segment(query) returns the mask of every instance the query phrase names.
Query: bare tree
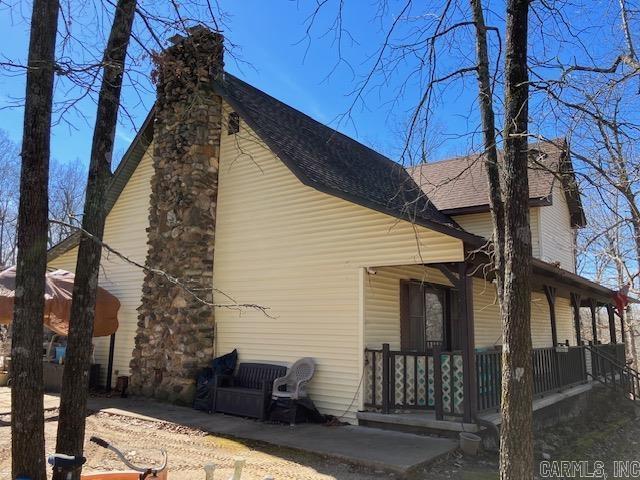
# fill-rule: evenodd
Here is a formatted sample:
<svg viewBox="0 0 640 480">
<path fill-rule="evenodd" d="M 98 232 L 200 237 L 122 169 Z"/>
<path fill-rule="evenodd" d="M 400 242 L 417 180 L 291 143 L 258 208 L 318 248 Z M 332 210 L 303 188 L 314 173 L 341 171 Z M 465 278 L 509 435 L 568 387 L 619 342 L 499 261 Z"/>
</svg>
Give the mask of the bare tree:
<svg viewBox="0 0 640 480">
<path fill-rule="evenodd" d="M 20 160 L 19 151 L 17 147 L 4 132 L 0 131 L 0 268 L 14 264 L 16 249 L 16 237 L 15 233 L 17 218 L 19 190 L 19 180 Z"/>
<path fill-rule="evenodd" d="M 401 163 L 421 162 L 433 155 L 425 150 L 438 115 L 449 115 L 468 91 L 467 78 L 474 73 L 478 82 L 478 103 L 469 103 L 466 132 L 446 132 L 459 144 L 466 139 L 472 151 L 482 139 L 482 153 L 476 160 L 484 162 L 490 186 L 489 200 L 494 225 L 493 240 L 487 251 L 493 267 L 488 274 L 495 278 L 501 309 L 504 342 L 501 474 L 503 478 L 530 478 L 532 465 L 531 429 L 530 292 L 529 283 L 531 245 L 528 214 L 527 165 L 532 163 L 527 154 L 528 139 L 544 139 L 544 132 L 553 131 L 554 136 L 567 132 L 575 134 L 577 124 L 582 130 L 585 121 L 610 127 L 614 124 L 609 108 L 612 89 L 625 88 L 623 96 L 628 103 L 630 86 L 639 74 L 634 38 L 636 13 L 626 0 L 609 2 L 595 12 L 587 2 L 542 2 L 506 1 L 504 10 L 477 0 L 467 2 L 444 0 L 425 4 L 408 0 L 398 3 L 374 2 L 374 18 L 381 30 L 378 41 L 363 59 L 352 60 L 348 55 L 350 42 L 363 48 L 349 31 L 346 13 L 351 4 L 342 0 L 316 2 L 309 15 L 306 35 L 310 44 L 314 27 L 323 22 L 327 25 L 320 38 L 330 37 L 338 58 L 331 73 L 343 67 L 358 77 L 355 88 L 349 91 L 351 102 L 338 121 L 355 123 L 353 114 L 357 107 L 366 108 L 367 97 L 374 96 L 392 112 L 404 109 L 410 112 L 404 126 L 404 141 L 396 158 Z M 614 40 L 609 44 L 593 41 L 593 31 L 611 27 Z M 637 118 L 626 112 L 624 121 L 618 123 L 628 134 L 637 129 Z M 589 156 L 583 149 L 570 145 L 574 160 Z M 577 173 L 593 176 L 593 169 L 584 169 L 585 161 Z M 614 183 L 619 190 L 626 183 L 618 176 Z M 355 65 L 364 65 L 365 72 L 359 75 Z M 501 160 L 497 153 L 498 145 L 505 153 Z M 576 15 L 577 8 L 591 16 Z M 475 56 L 470 53 L 469 45 L 475 45 Z M 504 122 L 501 131 L 496 126 L 497 121 Z M 327 14 L 332 4 L 334 15 Z"/>
<path fill-rule="evenodd" d="M 502 165 L 498 164 L 495 121 L 485 23 L 480 0 L 471 0 L 476 33 L 477 71 L 479 90 L 479 100 L 485 147 L 485 164 L 489 181 L 490 203 L 493 225 L 493 246 L 494 266 L 501 315 L 503 344 L 500 446 L 500 475 L 501 479 L 532 478 L 533 455 L 532 416 L 533 387 L 531 354 L 532 348 L 530 320 L 531 302 L 531 233 L 529 221 L 528 148 L 528 104 L 529 100 L 527 55 L 528 35 L 528 0 L 508 0 L 507 6 L 505 85 L 504 104 L 505 111 L 504 142 L 504 159 Z"/>
<path fill-rule="evenodd" d="M 51 222 L 49 228 L 49 247 L 55 245 L 73 233 L 72 229 L 63 224 L 79 224 L 84 201 L 86 178 L 86 167 L 77 159 L 72 162 L 52 162 L 49 184 L 49 218 L 57 222 Z"/>
<path fill-rule="evenodd" d="M 87 404 L 89 370 L 92 347 L 93 325 L 102 246 L 83 235 L 78 250 L 67 350 L 68 354 L 63 376 L 57 439 L 57 451 L 73 455 L 81 455 L 83 450 Z M 105 50 L 103 64 L 103 77 L 99 98 L 92 147 L 82 228 L 99 239 L 103 236 L 106 214 L 106 193 L 111 177 L 111 161 L 127 50 L 130 39 L 136 6 L 136 0 L 119 0 L 115 8 L 111 32 Z M 79 478 L 79 470 L 75 475 Z"/>
<path fill-rule="evenodd" d="M 0 268 L 15 265 L 16 245 L 16 231 L 18 210 L 19 190 L 20 153 L 16 144 L 8 137 L 6 133 L 0 130 Z M 49 218 L 55 220 L 67 223 L 77 222 L 81 215 L 86 179 L 86 170 L 79 159 L 69 162 L 62 162 L 51 158 L 49 181 Z M 49 223 L 48 247 L 55 245 L 72 233 L 72 229 L 57 223 Z"/>
<path fill-rule="evenodd" d="M 529 93 L 528 61 L 527 57 L 529 0 L 507 0 L 506 50 L 504 107 L 505 115 L 503 134 L 504 148 L 504 189 L 490 183 L 490 191 L 498 190 L 502 196 L 504 208 L 504 223 L 500 224 L 500 218 L 493 214 L 494 231 L 504 229 L 504 271 L 497 270 L 497 276 L 503 275 L 501 308 L 503 344 L 502 367 L 502 390 L 501 403 L 502 423 L 500 433 L 500 477 L 505 480 L 533 478 L 532 404 L 533 398 L 532 365 L 532 346 L 530 322 L 531 304 L 531 233 L 529 220 L 528 147 L 528 115 Z"/>
<path fill-rule="evenodd" d="M 43 378 L 42 363 L 42 341 L 48 217 L 48 199 L 47 195 L 55 52 L 58 13 L 59 9 L 57 0 L 35 0 L 33 4 L 28 62 L 22 149 L 22 163 L 20 179 L 20 198 L 17 237 L 18 248 L 14 314 L 13 319 L 12 357 L 13 381 L 11 392 L 12 408 L 11 426 L 12 450 L 12 479 L 22 475 L 35 480 L 44 480 L 46 476 L 44 453 Z"/>
<path fill-rule="evenodd" d="M 481 0 L 471 0 L 471 19 L 467 18 L 460 2 L 446 1 L 439 12 L 427 15 L 411 1 L 404 2 L 400 12 L 395 15 L 374 60 L 373 66 L 353 93 L 356 102 L 362 101 L 375 76 L 380 75 L 387 83 L 395 66 L 417 57 L 417 65 L 411 74 L 420 79 L 420 97 L 412 111 L 401 159 L 410 158 L 414 150 L 420 159 L 424 157 L 424 130 L 420 125 L 429 123 L 440 87 L 474 73 L 477 77 L 484 152 L 480 158 L 484 161 L 489 181 L 489 195 L 494 231 L 490 252 L 501 312 L 503 345 L 502 414 L 500 472 L 503 479 L 533 478 L 532 405 L 532 378 L 530 314 L 531 239 L 529 215 L 528 166 L 529 109 L 528 47 L 529 37 L 528 24 L 529 4 L 528 0 L 510 0 L 506 1 L 505 65 L 491 76 L 487 32 L 494 31 L 500 39 L 500 29 L 485 26 L 483 8 Z M 438 73 L 438 43 L 458 33 L 476 44 L 476 59 L 462 54 L 461 62 L 442 74 Z M 502 79 L 503 98 L 499 113 L 505 118 L 502 135 L 503 159 L 499 160 L 495 119 L 497 115 L 492 93 L 498 77 Z M 333 26 L 339 41 L 343 27 L 340 9 Z M 383 16 L 389 5 L 381 1 L 377 11 Z M 498 49 L 494 63 L 498 65 L 502 52 Z M 443 50 L 452 49 L 455 36 Z M 409 23 L 408 33 L 398 25 Z M 315 19 L 322 2 L 310 18 Z M 404 79 L 402 89 L 411 79 Z M 474 34 L 463 33 L 471 28 Z M 415 26 L 417 17 L 422 23 Z M 346 115 L 351 114 L 353 103 Z"/>
<path fill-rule="evenodd" d="M 46 136 L 50 133 L 52 115 L 55 123 L 66 123 L 74 129 L 73 118 L 86 121 L 81 106 L 84 102 L 95 101 L 98 105 L 82 226 L 83 233 L 78 256 L 67 361 L 64 377 L 58 440 L 58 451 L 81 452 L 84 435 L 88 371 L 97 280 L 105 218 L 105 194 L 111 175 L 111 159 L 119 108 L 123 117 L 135 122 L 126 106 L 119 103 L 123 84 L 143 103 L 141 92 L 151 91 L 152 76 L 150 72 L 153 50 L 164 47 L 164 39 L 197 23 L 212 22 L 217 31 L 225 16 L 217 2 L 167 2 L 160 5 L 154 1 L 119 0 L 117 4 L 109 0 L 93 4 L 95 17 L 74 32 L 73 9 L 65 9 L 65 20 L 61 34 L 59 56 L 45 72 L 58 75 L 60 87 L 65 89 L 64 98 L 58 98 L 42 118 L 48 122 Z M 76 208 L 78 185 L 68 186 L 53 203 L 51 237 L 53 241 L 77 227 Z M 29 375 L 30 384 L 38 387 L 29 397 L 33 402 L 18 402 L 33 416 L 42 415 L 42 369 L 38 375 Z M 24 323 L 20 339 L 26 341 L 27 336 L 33 342 L 42 339 L 36 328 L 43 329 L 37 303 L 30 304 L 29 323 Z M 28 63 L 11 60 L 3 56 L 0 60 L 0 68 L 32 74 L 31 56 Z M 30 436 L 30 441 L 38 443 L 38 449 L 23 449 L 25 458 L 29 452 L 40 459 L 30 471 L 42 465 L 44 441 L 42 434 Z M 40 18 L 34 15 L 31 26 L 34 33 L 40 32 L 39 42 L 32 39 L 34 47 L 42 47 L 49 38 Z M 110 15 L 116 13 L 105 50 L 103 43 L 103 23 L 100 15 Z M 30 113 L 30 102 L 36 105 L 52 98 L 51 93 L 32 99 L 28 89 L 26 111 Z M 44 272 L 47 250 L 31 249 L 26 255 L 30 258 L 37 253 Z M 34 12 L 50 12 L 54 2 L 36 2 Z M 43 131 L 28 131 L 25 126 L 25 143 L 28 135 L 38 140 Z M 39 354 L 41 347 L 29 349 L 31 362 Z M 39 177 L 46 195 L 47 170 Z M 23 202 L 30 203 L 42 197 L 29 194 Z M 137 31 L 132 26 L 134 15 L 140 19 Z M 31 288 L 29 298 L 37 298 L 39 291 Z M 31 425 L 36 430 L 43 424 L 36 419 Z M 38 227 L 37 217 L 32 217 L 37 221 L 28 226 L 33 230 Z M 232 301 L 230 308 L 245 308 Z M 134 50 L 128 49 L 130 38 L 135 46 Z M 46 245 L 46 233 L 38 237 Z M 54 46 L 56 33 L 54 28 L 51 40 Z M 181 279 L 173 279 L 177 285 L 182 285 Z M 34 142 L 37 149 L 45 145 Z M 48 168 L 48 141 L 46 156 Z M 42 478 L 38 472 L 33 478 Z M 124 69 L 126 58 L 129 65 Z"/>
</svg>

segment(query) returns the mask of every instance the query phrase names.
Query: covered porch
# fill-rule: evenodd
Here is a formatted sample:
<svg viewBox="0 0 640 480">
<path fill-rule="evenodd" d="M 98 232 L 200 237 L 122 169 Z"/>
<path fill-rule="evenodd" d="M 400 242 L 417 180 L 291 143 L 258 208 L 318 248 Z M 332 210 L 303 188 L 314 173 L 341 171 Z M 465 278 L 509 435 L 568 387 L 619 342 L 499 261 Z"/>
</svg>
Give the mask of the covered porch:
<svg viewBox="0 0 640 480">
<path fill-rule="evenodd" d="M 423 265 L 372 267 L 366 269 L 362 299 L 364 316 L 363 384 L 360 421 L 370 421 L 373 414 L 394 416 L 419 412 L 442 427 L 446 421 L 471 425 L 499 411 L 501 390 L 501 326 L 494 284 L 484 274 L 485 270 L 479 263 L 459 262 Z M 616 318 L 611 290 L 539 260 L 533 260 L 531 336 L 534 348 L 532 354 L 534 398 L 550 400 L 553 395 L 570 391 L 596 378 L 607 378 L 607 373 L 612 374 L 611 364 L 625 365 L 624 323 Z M 585 343 L 580 312 L 584 307 L 589 313 L 591 338 Z M 608 335 L 597 328 L 600 310 L 607 311 Z"/>
</svg>

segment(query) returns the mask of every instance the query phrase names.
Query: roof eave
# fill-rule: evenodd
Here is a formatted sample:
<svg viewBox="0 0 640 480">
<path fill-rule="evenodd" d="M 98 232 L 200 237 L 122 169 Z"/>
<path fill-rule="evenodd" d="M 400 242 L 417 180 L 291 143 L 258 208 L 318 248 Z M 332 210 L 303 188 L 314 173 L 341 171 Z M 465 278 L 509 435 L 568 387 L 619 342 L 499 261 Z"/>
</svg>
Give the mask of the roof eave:
<svg viewBox="0 0 640 480">
<path fill-rule="evenodd" d="M 330 188 L 313 181 L 306 176 L 291 158 L 274 143 L 260 136 L 268 147 L 303 184 L 322 192 L 388 215 L 410 222 L 453 237 L 475 246 L 480 246 L 486 243 L 485 239 L 466 231 L 420 218 L 414 217 L 408 212 L 401 214 L 384 206 L 340 190 Z M 245 110 L 242 105 L 226 92 L 224 86 L 214 82 L 213 88 L 242 118 L 253 131 L 258 130 L 252 118 Z"/>
<path fill-rule="evenodd" d="M 596 296 L 605 303 L 605 301 L 611 302 L 615 291 L 609 288 L 599 284 L 577 274 L 564 269 L 555 265 L 534 257 L 532 260 L 532 267 L 534 274 L 538 274 L 547 277 L 553 278 L 564 284 L 573 285 L 579 289 L 585 289 L 591 291 L 592 295 Z"/>
<path fill-rule="evenodd" d="M 476 205 L 472 205 L 448 209 L 439 209 L 441 212 L 451 216 L 465 215 L 470 214 L 490 212 L 490 205 L 488 204 Z M 552 200 L 550 196 L 546 196 L 544 197 L 533 197 L 529 199 L 529 207 L 535 207 L 548 206 L 552 205 Z"/>
</svg>

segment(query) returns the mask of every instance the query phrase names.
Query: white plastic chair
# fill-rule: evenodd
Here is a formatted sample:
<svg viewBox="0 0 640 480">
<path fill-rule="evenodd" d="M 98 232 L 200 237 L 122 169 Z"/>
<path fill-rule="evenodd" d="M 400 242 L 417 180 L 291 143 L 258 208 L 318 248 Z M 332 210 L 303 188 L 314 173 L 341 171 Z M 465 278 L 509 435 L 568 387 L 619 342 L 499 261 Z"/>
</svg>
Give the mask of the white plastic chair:
<svg viewBox="0 0 640 480">
<path fill-rule="evenodd" d="M 309 357 L 305 357 L 298 360 L 290 367 L 286 375 L 275 380 L 273 386 L 272 397 L 274 400 L 281 399 L 289 399 L 296 400 L 307 397 L 306 386 L 313 377 L 315 370 L 315 363 L 313 359 Z M 284 386 L 284 390 L 279 389 Z"/>
</svg>

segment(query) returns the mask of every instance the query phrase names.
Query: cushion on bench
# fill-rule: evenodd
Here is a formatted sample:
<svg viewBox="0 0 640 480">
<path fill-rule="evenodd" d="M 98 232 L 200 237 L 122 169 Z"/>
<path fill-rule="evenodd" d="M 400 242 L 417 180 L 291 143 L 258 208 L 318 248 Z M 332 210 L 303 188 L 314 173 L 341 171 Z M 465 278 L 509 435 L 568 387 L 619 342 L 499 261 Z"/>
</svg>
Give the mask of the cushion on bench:
<svg viewBox="0 0 640 480">
<path fill-rule="evenodd" d="M 286 374 L 288 368 L 278 365 L 255 363 L 241 363 L 233 376 L 218 377 L 212 386 L 212 411 L 255 418 L 264 419 L 271 395 L 274 380 Z"/>
</svg>

